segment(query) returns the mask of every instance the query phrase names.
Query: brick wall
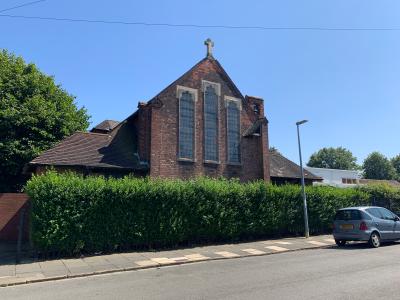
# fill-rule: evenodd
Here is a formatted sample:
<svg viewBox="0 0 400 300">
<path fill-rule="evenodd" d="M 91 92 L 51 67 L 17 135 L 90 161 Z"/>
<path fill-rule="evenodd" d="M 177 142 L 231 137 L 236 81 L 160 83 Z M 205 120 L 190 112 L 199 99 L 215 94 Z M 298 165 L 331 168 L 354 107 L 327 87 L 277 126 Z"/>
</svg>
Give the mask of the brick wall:
<svg viewBox="0 0 400 300">
<path fill-rule="evenodd" d="M 25 208 L 25 214 L 23 234 L 23 240 L 28 240 L 29 234 L 29 200 L 27 195 L 22 193 L 7 193 L 1 194 L 0 192 L 0 240 L 5 241 L 16 241 L 18 238 L 18 230 L 21 211 L 22 213 L 22 208 Z"/>
<path fill-rule="evenodd" d="M 146 161 L 150 161 L 150 150 L 151 118 L 151 107 L 145 103 L 140 102 L 138 106 L 138 116 L 134 119 L 134 124 L 137 130 L 138 153 L 141 160 Z"/>
<path fill-rule="evenodd" d="M 162 103 L 162 107 L 153 107 L 151 115 L 150 175 L 154 177 L 175 178 L 188 178 L 203 175 L 213 177 L 223 176 L 228 178 L 236 177 L 243 181 L 259 179 L 269 180 L 268 124 L 263 125 L 260 136 L 241 137 L 241 166 L 227 164 L 227 147 L 226 112 L 224 95 L 242 99 L 241 122 L 241 132 L 248 128 L 259 118 L 264 116 L 264 105 L 262 99 L 254 97 L 243 97 L 217 62 L 212 59 L 205 59 L 159 94 L 156 99 Z M 219 164 L 205 163 L 203 157 L 203 138 L 204 114 L 202 84 L 202 80 L 220 84 L 221 88 L 221 94 L 219 98 Z M 195 105 L 195 162 L 184 162 L 178 161 L 178 116 L 179 106 L 177 96 L 177 85 L 197 90 L 197 101 Z M 260 109 L 258 115 L 254 111 L 253 104 L 257 104 Z"/>
</svg>

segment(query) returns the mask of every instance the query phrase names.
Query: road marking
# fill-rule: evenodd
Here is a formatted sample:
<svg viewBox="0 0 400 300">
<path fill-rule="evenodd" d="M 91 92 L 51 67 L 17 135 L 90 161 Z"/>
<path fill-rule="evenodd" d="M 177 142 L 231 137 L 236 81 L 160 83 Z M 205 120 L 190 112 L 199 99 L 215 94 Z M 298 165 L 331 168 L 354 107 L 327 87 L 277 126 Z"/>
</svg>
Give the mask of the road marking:
<svg viewBox="0 0 400 300">
<path fill-rule="evenodd" d="M 288 251 L 289 249 L 283 247 L 275 246 L 266 246 L 268 247 L 264 247 L 275 251 Z"/>
<path fill-rule="evenodd" d="M 168 258 L 164 257 L 159 257 L 161 258 L 151 258 L 151 261 L 153 261 L 160 264 L 168 264 L 176 262 Z"/>
<path fill-rule="evenodd" d="M 226 251 L 222 251 L 220 252 L 215 252 L 215 254 L 228 258 L 235 257 L 239 257 L 240 255 L 230 252 Z"/>
<path fill-rule="evenodd" d="M 192 261 L 205 260 L 209 259 L 211 258 L 200 254 L 191 254 L 189 255 L 185 255 L 186 258 Z"/>
<path fill-rule="evenodd" d="M 259 255 L 267 253 L 265 252 L 260 250 L 249 248 L 251 249 L 242 249 L 242 251 L 246 252 L 253 255 Z"/>
<path fill-rule="evenodd" d="M 151 266 L 155 266 L 160 265 L 157 262 L 149 260 L 144 260 L 142 261 L 135 261 L 136 264 L 143 267 Z"/>
<path fill-rule="evenodd" d="M 333 239 L 325 239 L 323 240 L 331 243 L 335 243 L 335 240 Z"/>
<path fill-rule="evenodd" d="M 176 258 L 172 258 L 170 259 L 176 262 L 182 262 L 187 261 L 190 259 L 186 257 L 174 257 Z"/>
<path fill-rule="evenodd" d="M 277 241 L 274 243 L 284 245 L 291 245 L 292 243 L 291 242 L 281 241 Z"/>
<path fill-rule="evenodd" d="M 314 241 L 307 241 L 307 243 L 312 244 L 318 246 L 325 246 L 329 244 L 327 244 L 322 242 Z"/>
</svg>

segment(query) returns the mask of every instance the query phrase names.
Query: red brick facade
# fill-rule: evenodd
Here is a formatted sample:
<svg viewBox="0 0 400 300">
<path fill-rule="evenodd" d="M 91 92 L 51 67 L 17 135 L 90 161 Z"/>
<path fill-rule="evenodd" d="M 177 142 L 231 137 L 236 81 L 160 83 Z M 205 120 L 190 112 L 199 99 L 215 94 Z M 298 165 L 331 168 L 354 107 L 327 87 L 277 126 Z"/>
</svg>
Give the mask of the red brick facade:
<svg viewBox="0 0 400 300">
<path fill-rule="evenodd" d="M 132 173 L 138 176 L 149 175 L 153 177 L 186 179 L 199 176 L 238 178 L 243 182 L 261 179 L 270 181 L 270 168 L 268 140 L 268 123 L 264 115 L 264 104 L 261 98 L 248 96 L 244 97 L 216 59 L 209 55 L 147 103 L 140 102 L 137 111 L 120 123 L 112 120 L 105 120 L 89 132 L 77 132 L 33 160 L 30 165 L 34 173 L 41 173 L 51 166 L 60 171 L 73 170 L 86 174 L 103 174 L 109 176 L 121 176 Z M 194 151 L 190 150 L 190 161 L 179 158 L 179 110 L 180 96 L 184 93 L 190 93 L 191 103 L 194 107 L 193 130 L 190 135 L 190 141 L 194 132 Z M 218 157 L 216 161 L 205 160 L 204 149 L 204 127 L 205 123 L 204 90 L 210 86 L 214 92 L 212 101 L 217 100 L 218 105 L 213 106 L 212 134 L 216 133 L 215 137 L 210 135 L 208 147 L 212 149 L 213 157 Z M 232 103 L 234 103 L 234 142 L 232 148 L 235 154 L 235 163 L 228 163 L 227 104 L 232 111 Z M 193 117 L 193 109 L 191 108 L 191 118 Z M 216 139 L 217 147 L 213 146 Z M 240 159 L 236 158 L 239 151 Z M 236 146 L 240 145 L 240 152 Z"/>
<path fill-rule="evenodd" d="M 23 240 L 27 240 L 29 235 L 29 204 L 29 200 L 27 195 L 22 193 L 21 194 L 13 193 L 5 193 L 0 195 L 0 241 L 16 241 L 18 238 L 18 231 L 20 219 L 20 215 L 25 207 L 24 221 L 23 230 Z"/>
<path fill-rule="evenodd" d="M 243 96 L 217 61 L 210 56 L 201 61 L 180 78 L 169 86 L 147 104 L 139 104 L 138 117 L 135 121 L 138 132 L 138 149 L 140 157 L 149 161 L 150 169 L 149 175 L 153 177 L 172 178 L 181 178 L 185 179 L 197 176 L 224 177 L 230 178 L 235 177 L 243 181 L 249 181 L 259 179 L 269 180 L 268 122 L 261 123 L 260 135 L 243 136 L 244 132 L 248 129 L 258 120 L 264 117 L 263 100 L 255 97 Z M 195 157 L 194 162 L 180 161 L 178 157 L 179 120 L 179 101 L 177 91 L 178 87 L 193 89 L 197 96 L 195 104 Z M 220 84 L 218 128 L 219 163 L 208 163 L 204 161 L 204 112 L 203 81 Z M 227 163 L 227 138 L 226 109 L 225 102 L 227 96 L 240 99 L 242 109 L 240 114 L 241 140 L 241 163 L 237 165 Z M 255 112 L 254 105 L 256 106 L 259 113 Z"/>
</svg>

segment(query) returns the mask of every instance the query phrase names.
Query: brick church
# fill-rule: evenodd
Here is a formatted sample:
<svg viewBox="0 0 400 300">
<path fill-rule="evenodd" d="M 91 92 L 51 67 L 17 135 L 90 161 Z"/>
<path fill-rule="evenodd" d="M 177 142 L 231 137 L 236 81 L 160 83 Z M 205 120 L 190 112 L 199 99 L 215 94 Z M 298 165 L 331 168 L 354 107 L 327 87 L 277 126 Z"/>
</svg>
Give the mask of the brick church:
<svg viewBox="0 0 400 300">
<path fill-rule="evenodd" d="M 299 167 L 283 157 L 276 157 L 277 153 L 270 153 L 268 138 L 268 122 L 264 113 L 264 103 L 262 98 L 243 95 L 220 64 L 213 56 L 213 42 L 209 39 L 204 42 L 207 47 L 207 55 L 184 74 L 147 102 L 140 102 L 136 111 L 121 122 L 106 120 L 97 125 L 89 132 L 77 132 L 62 141 L 29 163 L 29 169 L 34 173 L 42 173 L 50 166 L 60 171 L 72 170 L 85 174 L 102 174 L 108 176 L 122 176 L 126 174 L 166 178 L 180 178 L 184 179 L 199 176 L 238 178 L 243 182 L 261 179 L 267 181 L 272 180 L 285 182 L 298 181 L 300 172 Z M 306 181 L 319 180 L 316 176 L 306 171 Z"/>
</svg>

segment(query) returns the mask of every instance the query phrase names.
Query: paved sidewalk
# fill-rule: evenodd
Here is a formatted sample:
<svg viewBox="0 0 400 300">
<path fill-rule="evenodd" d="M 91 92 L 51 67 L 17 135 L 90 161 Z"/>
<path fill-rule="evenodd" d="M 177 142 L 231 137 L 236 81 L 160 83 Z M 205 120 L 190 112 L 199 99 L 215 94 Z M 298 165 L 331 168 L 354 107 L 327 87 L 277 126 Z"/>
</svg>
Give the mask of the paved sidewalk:
<svg viewBox="0 0 400 300">
<path fill-rule="evenodd" d="M 211 260 L 237 258 L 258 255 L 266 255 L 290 251 L 334 246 L 334 241 L 330 235 L 323 235 L 321 236 L 315 236 L 308 239 L 302 238 L 290 238 L 275 240 L 269 240 L 245 243 L 208 246 L 166 251 L 133 252 L 129 253 L 119 253 L 107 255 L 93 256 L 75 259 L 62 259 L 42 261 L 40 260 L 23 260 L 18 266 L 11 260 L 0 261 L 0 287 L 51 280 L 88 276 L 92 275 L 134 270 L 203 261 Z"/>
</svg>

